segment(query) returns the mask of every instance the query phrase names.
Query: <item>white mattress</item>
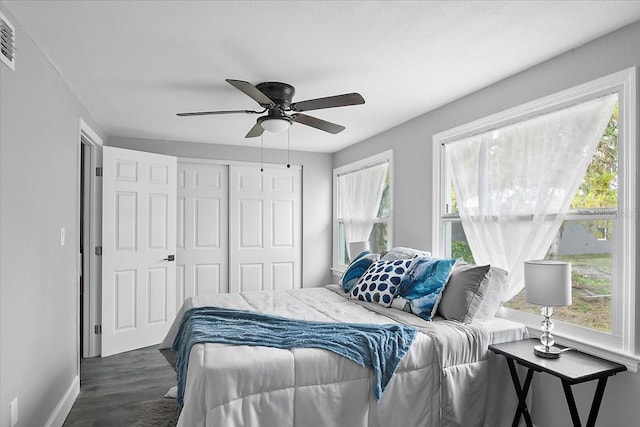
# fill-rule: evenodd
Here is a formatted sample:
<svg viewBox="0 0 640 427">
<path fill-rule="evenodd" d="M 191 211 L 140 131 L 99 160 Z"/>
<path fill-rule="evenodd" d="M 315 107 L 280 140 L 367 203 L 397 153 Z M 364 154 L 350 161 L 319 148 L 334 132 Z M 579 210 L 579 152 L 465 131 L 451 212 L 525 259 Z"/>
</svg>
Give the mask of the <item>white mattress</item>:
<svg viewBox="0 0 640 427">
<path fill-rule="evenodd" d="M 177 426 L 350 426 L 432 426 L 497 427 L 510 424 L 517 403 L 513 397 L 511 405 L 505 405 L 505 397 L 515 395 L 510 388 L 504 393 L 497 393 L 505 387 L 512 387 L 506 365 L 487 350 L 487 344 L 525 338 L 528 333 L 523 325 L 503 319 L 495 319 L 485 324 L 464 325 L 442 319 L 427 322 L 412 314 L 370 303 L 348 300 L 338 285 L 324 287 L 282 291 L 236 293 L 192 298 L 186 301 L 160 348 L 171 362 L 170 349 L 183 313 L 191 308 L 211 305 L 249 310 L 306 320 L 380 324 L 398 322 L 416 327 L 420 332 L 393 376 L 381 400 L 377 403 L 372 391 L 373 374 L 370 370 L 326 350 L 302 348 L 287 350 L 263 347 L 236 346 L 220 344 L 197 344 L 191 350 L 184 397 L 185 403 Z"/>
</svg>

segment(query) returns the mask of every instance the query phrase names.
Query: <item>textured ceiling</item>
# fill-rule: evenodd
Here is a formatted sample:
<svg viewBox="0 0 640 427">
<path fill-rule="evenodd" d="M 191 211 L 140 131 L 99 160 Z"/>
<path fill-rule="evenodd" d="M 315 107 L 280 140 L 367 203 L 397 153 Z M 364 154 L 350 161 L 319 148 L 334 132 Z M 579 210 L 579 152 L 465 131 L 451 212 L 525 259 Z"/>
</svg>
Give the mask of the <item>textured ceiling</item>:
<svg viewBox="0 0 640 427">
<path fill-rule="evenodd" d="M 225 82 L 226 78 L 245 80 L 255 84 L 265 81 L 284 81 L 296 87 L 295 101 L 356 91 L 365 97 L 365 105 L 313 111 L 308 114 L 346 126 L 342 133 L 333 135 L 296 123 L 291 129 L 291 144 L 295 150 L 333 152 L 374 135 L 639 19 L 640 1 L 192 1 L 47 1 L 3 1 L 4 5 L 47 56 L 107 135 L 211 143 L 259 146 L 260 138 L 247 140 L 243 137 L 255 122 L 257 115 L 232 115 L 178 118 L 176 112 L 208 110 L 260 109 L 254 101 Z M 265 146 L 286 147 L 286 134 L 265 134 Z M 21 72 L 18 51 L 16 72 Z"/>
</svg>

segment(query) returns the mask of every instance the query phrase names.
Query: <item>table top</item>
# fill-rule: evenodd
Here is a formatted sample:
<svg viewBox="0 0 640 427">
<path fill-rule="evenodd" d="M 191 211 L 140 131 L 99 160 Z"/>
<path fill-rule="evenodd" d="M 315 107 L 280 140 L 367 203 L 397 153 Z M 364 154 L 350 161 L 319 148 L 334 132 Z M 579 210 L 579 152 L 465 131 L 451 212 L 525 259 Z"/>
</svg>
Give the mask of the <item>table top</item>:
<svg viewBox="0 0 640 427">
<path fill-rule="evenodd" d="M 616 373 L 626 371 L 626 366 L 575 350 L 570 350 L 563 353 L 556 359 L 543 358 L 534 354 L 534 345 L 541 344 L 538 339 L 521 340 L 489 345 L 489 350 L 515 360 L 519 363 L 535 370 L 546 372 L 567 381 L 571 384 L 575 384 L 616 374 Z"/>
</svg>

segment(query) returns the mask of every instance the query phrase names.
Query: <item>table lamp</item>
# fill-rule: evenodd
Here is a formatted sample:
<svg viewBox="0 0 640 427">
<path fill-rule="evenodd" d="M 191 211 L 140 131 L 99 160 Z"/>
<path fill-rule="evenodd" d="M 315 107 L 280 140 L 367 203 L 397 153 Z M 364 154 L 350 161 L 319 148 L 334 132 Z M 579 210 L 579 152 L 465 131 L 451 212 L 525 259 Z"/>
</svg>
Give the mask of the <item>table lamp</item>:
<svg viewBox="0 0 640 427">
<path fill-rule="evenodd" d="M 550 332 L 555 327 L 551 319 L 554 306 L 567 306 L 572 304 L 571 285 L 571 264 L 566 262 L 551 260 L 532 260 L 524 262 L 525 300 L 529 303 L 542 306 L 541 313 L 544 317 L 541 323 L 542 330 L 541 345 L 534 346 L 534 353 L 540 357 L 551 358 L 559 358 L 562 350 L 554 346 L 554 339 Z"/>
</svg>

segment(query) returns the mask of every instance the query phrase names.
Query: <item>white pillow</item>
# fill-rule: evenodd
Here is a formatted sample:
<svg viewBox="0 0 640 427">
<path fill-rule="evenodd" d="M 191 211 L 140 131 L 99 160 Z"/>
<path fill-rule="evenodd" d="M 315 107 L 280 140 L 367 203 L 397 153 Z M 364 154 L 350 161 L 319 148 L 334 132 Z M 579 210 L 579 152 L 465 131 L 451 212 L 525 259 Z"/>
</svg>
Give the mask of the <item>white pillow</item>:
<svg viewBox="0 0 640 427">
<path fill-rule="evenodd" d="M 508 272 L 500 268 L 492 266 L 488 272 L 489 278 L 489 284 L 484 299 L 477 312 L 474 318 L 474 321 L 483 322 L 493 319 L 497 310 L 502 302 L 504 296 L 506 292 L 506 285 Z"/>
<path fill-rule="evenodd" d="M 430 257 L 431 253 L 429 252 L 411 248 L 403 247 L 395 247 L 382 256 L 381 260 L 389 261 L 401 259 L 411 259 L 417 255 L 420 257 Z"/>
</svg>

